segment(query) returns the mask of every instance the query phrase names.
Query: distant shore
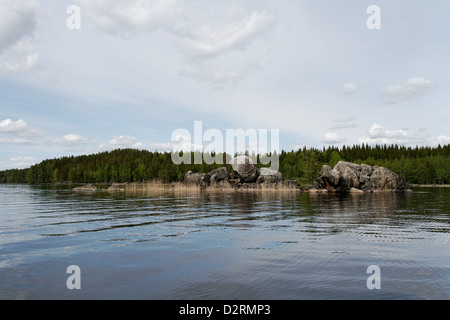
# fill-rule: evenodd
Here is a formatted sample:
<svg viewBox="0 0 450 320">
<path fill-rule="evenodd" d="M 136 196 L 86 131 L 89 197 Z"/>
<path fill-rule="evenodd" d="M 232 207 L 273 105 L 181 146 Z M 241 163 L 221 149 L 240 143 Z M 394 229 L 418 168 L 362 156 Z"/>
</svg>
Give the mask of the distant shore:
<svg viewBox="0 0 450 320">
<path fill-rule="evenodd" d="M 84 185 L 73 188 L 74 191 L 89 192 L 101 191 L 104 192 L 129 192 L 133 193 L 140 192 L 148 193 L 165 191 L 166 192 L 195 192 L 232 193 L 236 192 L 240 193 L 257 192 L 301 192 L 317 194 L 329 192 L 325 189 L 317 189 L 306 186 L 301 187 L 294 181 L 286 181 L 275 183 L 249 183 L 231 184 L 225 181 L 209 185 L 204 185 L 192 183 L 180 182 L 165 183 L 159 181 L 140 182 L 127 183 L 95 184 Z M 372 193 L 353 189 L 349 193 Z M 390 190 L 374 190 L 373 193 L 382 192 L 394 192 Z M 412 191 L 410 189 L 404 191 Z"/>
<path fill-rule="evenodd" d="M 450 185 L 444 184 L 411 184 L 412 188 L 450 188 Z"/>
<path fill-rule="evenodd" d="M 163 191 L 186 192 L 222 192 L 226 193 L 233 192 L 299 192 L 304 191 L 296 185 L 290 183 L 250 184 L 241 184 L 238 186 L 234 186 L 229 183 L 219 183 L 208 186 L 204 186 L 196 184 L 192 184 L 181 182 L 166 183 L 158 182 L 146 182 L 144 183 L 132 183 L 122 184 L 121 187 L 122 191 L 129 192 L 142 192 Z M 112 186 L 108 188 L 108 191 L 113 191 L 117 190 L 117 186 L 115 189 L 113 184 Z"/>
</svg>

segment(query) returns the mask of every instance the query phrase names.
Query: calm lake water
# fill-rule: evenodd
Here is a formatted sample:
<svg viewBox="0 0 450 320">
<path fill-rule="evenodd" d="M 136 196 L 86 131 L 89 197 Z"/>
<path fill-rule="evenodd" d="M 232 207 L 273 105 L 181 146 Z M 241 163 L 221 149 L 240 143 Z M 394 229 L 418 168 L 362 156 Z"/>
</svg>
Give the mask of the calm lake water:
<svg viewBox="0 0 450 320">
<path fill-rule="evenodd" d="M 76 193 L 64 187 L 0 185 L 0 299 L 260 299 L 283 300 L 320 299 L 450 299 L 450 188 L 434 188 L 418 189 L 406 194 L 351 194 L 343 196 L 324 194 L 259 193 L 239 194 L 157 194 L 153 195 L 93 193 Z M 69 265 L 78 265 L 81 271 L 81 290 L 69 290 L 66 285 Z M 367 286 L 367 268 L 372 265 L 379 266 L 381 289 L 369 290 Z"/>
</svg>

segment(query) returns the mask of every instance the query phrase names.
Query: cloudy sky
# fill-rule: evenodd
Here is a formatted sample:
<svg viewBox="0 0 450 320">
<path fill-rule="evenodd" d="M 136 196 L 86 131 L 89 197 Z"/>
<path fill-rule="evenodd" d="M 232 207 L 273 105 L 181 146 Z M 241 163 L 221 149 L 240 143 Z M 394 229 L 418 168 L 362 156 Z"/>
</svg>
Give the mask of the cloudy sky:
<svg viewBox="0 0 450 320">
<path fill-rule="evenodd" d="M 281 149 L 290 150 L 305 146 L 321 148 L 330 145 L 374 144 L 433 145 L 450 143 L 450 76 L 450 22 L 448 18 L 450 2 L 442 0 L 427 3 L 423 1 L 351 0 L 284 0 L 280 1 L 258 0 L 225 1 L 205 0 L 0 0 L 0 169 L 23 168 L 48 158 L 93 153 L 127 147 L 152 150 L 166 150 L 170 144 L 172 132 L 180 128 L 193 132 L 194 121 L 202 121 L 203 129 L 215 128 L 225 133 L 225 129 L 279 129 Z M 373 4 L 380 8 L 380 29 L 368 29 L 367 20 L 374 21 L 368 9 Z"/>
</svg>

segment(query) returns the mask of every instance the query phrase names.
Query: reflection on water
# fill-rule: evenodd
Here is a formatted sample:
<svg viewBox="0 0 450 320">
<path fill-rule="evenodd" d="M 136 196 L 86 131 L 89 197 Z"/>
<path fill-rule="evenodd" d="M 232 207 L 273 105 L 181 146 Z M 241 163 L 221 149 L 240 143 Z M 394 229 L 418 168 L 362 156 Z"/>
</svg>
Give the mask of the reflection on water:
<svg viewBox="0 0 450 320">
<path fill-rule="evenodd" d="M 349 194 L 345 195 L 271 192 L 253 193 L 132 194 L 99 192 L 95 193 L 75 193 L 65 187 L 1 185 L 0 193 L 0 299 L 111 299 L 381 299 L 450 299 L 449 254 L 449 189 L 418 189 L 411 193 Z M 66 267 L 74 264 L 81 267 L 83 287 L 78 292 L 66 289 Z M 382 271 L 382 290 L 368 290 L 366 268 L 375 263 Z"/>
</svg>

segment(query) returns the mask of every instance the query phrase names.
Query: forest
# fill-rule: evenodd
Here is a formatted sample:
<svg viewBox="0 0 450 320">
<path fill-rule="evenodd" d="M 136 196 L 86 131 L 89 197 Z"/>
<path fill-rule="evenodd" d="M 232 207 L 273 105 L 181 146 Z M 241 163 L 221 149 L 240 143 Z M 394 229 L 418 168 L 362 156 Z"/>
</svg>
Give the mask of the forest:
<svg viewBox="0 0 450 320">
<path fill-rule="evenodd" d="M 207 172 L 224 165 L 218 164 L 185 164 L 177 165 L 172 162 L 171 153 L 162 153 L 131 149 L 118 149 L 113 151 L 81 156 L 69 156 L 44 161 L 29 168 L 0 171 L 0 183 L 33 184 L 72 183 L 111 183 L 161 181 L 165 183 L 182 181 L 187 171 L 202 172 Z M 328 147 L 321 150 L 312 148 L 305 148 L 295 151 L 282 151 L 279 155 L 279 169 L 285 180 L 296 180 L 300 186 L 313 183 L 318 176 L 323 165 L 328 164 L 333 166 L 340 160 L 371 165 L 383 166 L 402 176 L 411 184 L 450 184 L 450 145 L 433 147 L 409 147 L 394 145 L 379 145 L 375 146 L 361 145 L 338 147 Z M 229 155 L 223 154 L 224 163 Z M 228 172 L 232 171 L 231 166 L 227 164 Z M 257 166 L 262 167 L 258 162 Z"/>
</svg>

